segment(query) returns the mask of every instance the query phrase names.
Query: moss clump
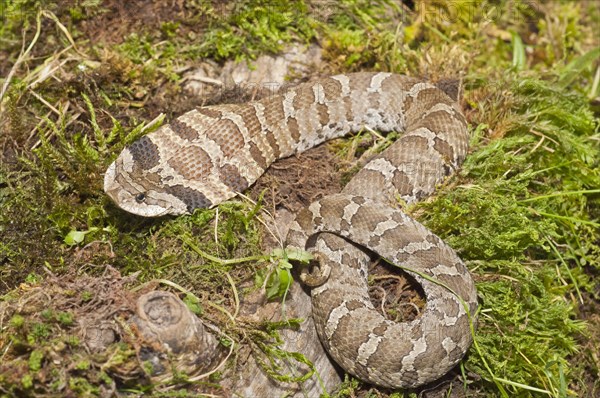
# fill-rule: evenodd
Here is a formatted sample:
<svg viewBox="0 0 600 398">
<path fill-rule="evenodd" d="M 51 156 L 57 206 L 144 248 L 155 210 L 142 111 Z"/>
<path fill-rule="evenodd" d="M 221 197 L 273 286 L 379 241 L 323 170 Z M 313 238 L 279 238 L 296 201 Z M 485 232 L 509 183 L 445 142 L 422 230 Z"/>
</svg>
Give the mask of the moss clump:
<svg viewBox="0 0 600 398">
<path fill-rule="evenodd" d="M 124 322 L 133 313 L 135 306 L 133 298 L 123 287 L 131 281 L 120 278 L 117 272 L 109 268 L 103 278 L 76 277 L 72 274 L 59 277 L 48 275 L 43 283 L 23 284 L 20 290 L 0 299 L 0 323 L 5 326 L 0 337 L 0 348 L 2 352 L 2 360 L 0 364 L 0 392 L 14 396 L 76 395 L 98 396 L 114 389 L 116 383 L 125 385 L 133 378 L 141 381 L 145 377 L 135 353 L 135 340 L 122 325 L 113 321 L 114 310 L 118 308 L 120 319 Z M 100 350 L 92 348 L 94 328 L 107 320 L 119 337 L 120 343 L 108 344 Z M 94 301 L 83 300 L 85 291 L 94 291 Z M 114 363 L 117 357 L 122 358 L 119 364 Z"/>
<path fill-rule="evenodd" d="M 478 276 L 478 289 L 482 304 L 477 339 L 480 350 L 469 358 L 467 366 L 490 383 L 500 384 L 509 396 L 527 391 L 546 391 L 554 397 L 568 391 L 572 375 L 568 359 L 578 351 L 576 336 L 585 332 L 585 324 L 578 319 L 575 312 L 583 290 L 594 290 L 586 266 L 599 268 L 598 223 L 593 217 L 593 210 L 598 208 L 600 177 L 598 170 L 598 122 L 587 108 L 585 97 L 557 85 L 558 77 L 547 81 L 514 76 L 504 91 L 512 103 L 504 108 L 511 123 L 503 138 L 486 142 L 474 141 L 474 152 L 468 157 L 459 175 L 431 201 L 416 206 L 415 210 L 425 224 L 456 248 Z M 480 356 L 489 364 L 489 369 L 483 367 Z"/>
<path fill-rule="evenodd" d="M 308 8 L 304 0 L 296 0 L 289 2 L 278 2 L 259 0 L 249 0 L 241 2 L 234 2 L 232 10 L 226 10 L 227 18 L 223 18 L 223 14 L 217 6 L 205 14 L 215 18 L 210 20 L 208 30 L 199 49 L 201 55 L 217 59 L 234 59 L 239 60 L 245 58 L 255 59 L 259 54 L 268 53 L 275 53 L 281 50 L 284 44 L 289 43 L 293 40 L 307 42 L 315 37 L 316 33 L 313 21 L 308 14 Z"/>
<path fill-rule="evenodd" d="M 402 41 L 403 35 L 401 21 L 406 22 L 408 7 L 398 2 L 384 0 L 380 1 L 346 0 L 329 4 L 324 8 L 315 7 L 314 13 L 321 22 L 325 22 L 321 27 L 323 34 L 322 44 L 324 48 L 326 57 L 336 66 L 347 70 L 358 70 L 362 68 L 368 68 L 398 70 L 404 69 L 407 65 L 406 54 L 402 48 Z"/>
</svg>

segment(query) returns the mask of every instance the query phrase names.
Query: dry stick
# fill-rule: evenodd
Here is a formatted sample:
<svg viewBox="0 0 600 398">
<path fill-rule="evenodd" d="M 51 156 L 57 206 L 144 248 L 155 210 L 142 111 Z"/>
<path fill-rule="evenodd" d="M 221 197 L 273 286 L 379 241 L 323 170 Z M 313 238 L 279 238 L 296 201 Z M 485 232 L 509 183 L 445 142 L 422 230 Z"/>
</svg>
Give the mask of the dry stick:
<svg viewBox="0 0 600 398">
<path fill-rule="evenodd" d="M 67 39 L 78 54 L 83 56 L 84 54 L 80 52 L 68 30 L 59 20 L 54 13 L 46 10 L 39 10 L 36 16 L 36 32 L 34 37 L 25 51 L 22 49 L 15 63 L 9 72 L 0 92 L 0 114 L 3 114 L 3 100 L 14 75 L 20 65 L 26 58 L 38 40 L 41 32 L 41 16 L 51 19 L 65 35 Z"/>
<path fill-rule="evenodd" d="M 261 217 L 257 217 L 257 221 L 266 228 L 269 233 L 279 244 L 282 249 L 284 246 L 284 237 L 282 237 L 278 228 L 276 227 L 275 216 L 270 212 L 264 208 L 261 208 L 260 210 L 275 228 L 277 235 L 269 225 L 270 224 Z M 247 201 L 255 207 L 258 203 L 248 196 L 240 192 L 236 192 L 237 196 Z"/>
<path fill-rule="evenodd" d="M 55 77 L 54 73 L 61 68 L 70 61 L 75 60 L 75 58 L 66 58 L 56 64 L 55 62 L 65 53 L 71 50 L 74 47 L 70 45 L 57 53 L 56 53 L 50 58 L 44 61 L 44 66 L 39 73 L 33 73 L 37 76 L 35 80 L 31 81 L 28 76 L 23 79 L 28 82 L 27 88 L 31 89 L 34 88 L 48 78 L 53 77 L 60 82 L 61 80 Z"/>
<path fill-rule="evenodd" d="M 36 19 L 36 32 L 32 40 L 26 50 L 21 49 L 21 52 L 15 63 L 9 72 L 2 88 L 0 92 L 0 114 L 3 113 L 3 109 L 1 107 L 3 102 L 4 96 L 9 86 L 13 76 L 20 65 L 25 59 L 28 55 L 37 41 L 40 35 L 41 31 L 41 12 L 38 12 Z"/>
<path fill-rule="evenodd" d="M 74 41 L 66 27 L 59 21 L 55 14 L 49 11 L 43 9 L 42 13 L 44 16 L 54 21 L 58 27 L 65 35 L 67 39 L 71 44 L 75 50 L 78 54 L 85 57 L 85 56 L 86 55 L 79 51 Z"/>
<path fill-rule="evenodd" d="M 597 92 L 598 94 L 598 88 L 600 85 L 600 66 L 598 66 L 595 74 L 592 86 L 589 93 L 588 98 L 593 99 L 596 94 Z"/>
<path fill-rule="evenodd" d="M 219 211 L 219 207 L 217 207 L 215 213 L 214 232 L 214 241 L 218 246 L 218 228 L 220 212 Z"/>
<path fill-rule="evenodd" d="M 51 111 L 58 115 L 60 118 L 61 114 L 60 111 L 55 107 L 43 98 L 40 94 L 36 93 L 33 89 L 29 88 L 29 92 L 36 98 L 45 105 L 49 108 L 51 109 Z"/>
</svg>

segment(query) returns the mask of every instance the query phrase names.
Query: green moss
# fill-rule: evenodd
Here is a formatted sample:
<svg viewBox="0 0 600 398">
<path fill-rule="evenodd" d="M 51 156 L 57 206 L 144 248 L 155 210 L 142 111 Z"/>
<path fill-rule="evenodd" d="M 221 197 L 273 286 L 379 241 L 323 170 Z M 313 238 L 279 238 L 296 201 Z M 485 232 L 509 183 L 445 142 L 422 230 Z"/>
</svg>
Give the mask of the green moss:
<svg viewBox="0 0 600 398">
<path fill-rule="evenodd" d="M 80 340 L 77 336 L 71 335 L 70 335 L 65 338 L 65 342 L 68 346 L 73 347 L 75 348 L 80 346 L 81 345 L 81 341 Z"/>
<path fill-rule="evenodd" d="M 87 360 L 83 360 L 75 364 L 75 369 L 80 370 L 88 370 L 90 367 L 90 362 Z"/>
<path fill-rule="evenodd" d="M 57 314 L 56 315 L 56 319 L 61 325 L 66 326 L 71 326 L 73 323 L 73 314 L 69 312 L 61 312 Z"/>
<path fill-rule="evenodd" d="M 85 291 L 81 293 L 81 299 L 83 302 L 87 302 L 91 300 L 93 297 L 93 293 L 88 291 Z"/>
<path fill-rule="evenodd" d="M 402 20 L 405 13 L 405 8 L 397 2 L 384 0 L 379 1 L 345 0 L 340 2 L 329 4 L 320 19 L 326 19 L 327 23 L 321 26 L 323 33 L 323 44 L 327 57 L 335 64 L 344 69 L 355 70 L 362 68 L 371 68 L 389 70 L 399 70 L 406 67 L 407 61 L 401 50 L 401 40 L 402 33 L 399 28 L 398 21 Z"/>
<path fill-rule="evenodd" d="M 32 326 L 31 333 L 27 337 L 28 342 L 33 345 L 37 342 L 38 343 L 45 341 L 51 334 L 50 326 L 44 323 L 34 323 Z"/>
<path fill-rule="evenodd" d="M 21 383 L 24 389 L 31 389 L 33 386 L 33 376 L 29 374 L 25 374 L 21 379 Z"/>
<path fill-rule="evenodd" d="M 42 367 L 42 362 L 44 358 L 44 354 L 42 351 L 38 350 L 33 350 L 35 351 L 32 351 L 29 357 L 29 368 L 30 370 L 35 372 L 39 371 Z"/>
<path fill-rule="evenodd" d="M 460 174 L 430 202 L 417 205 L 415 209 L 423 222 L 459 251 L 461 256 L 479 276 L 478 289 L 482 305 L 478 332 L 476 338 L 481 350 L 467 361 L 469 368 L 491 383 L 502 383 L 509 395 L 525 393 L 529 387 L 547 391 L 553 396 L 559 396 L 573 376 L 567 359 L 578 351 L 576 337 L 585 332 L 585 324 L 576 318 L 576 302 L 563 298 L 573 292 L 581 299 L 580 290 L 594 289 L 582 263 L 600 268 L 598 261 L 598 222 L 592 218 L 590 210 L 598 205 L 597 196 L 600 177 L 598 166 L 597 120 L 587 108 L 585 97 L 555 84 L 560 77 L 546 81 L 515 76 L 506 89 L 513 102 L 509 109 L 511 125 L 504 138 L 485 143 L 475 142 L 474 151 L 467 159 Z M 481 363 L 479 355 L 484 357 L 491 370 L 491 374 Z"/>
<path fill-rule="evenodd" d="M 277 2 L 258 0 L 248 0 L 236 3 L 227 19 L 215 13 L 216 18 L 210 21 L 208 30 L 204 36 L 202 46 L 198 49 L 201 55 L 217 59 L 226 59 L 234 58 L 239 60 L 246 58 L 254 59 L 259 54 L 280 51 L 285 44 L 293 40 L 308 41 L 314 37 L 316 33 L 305 2 L 301 0 L 297 0 L 289 2 Z"/>
<path fill-rule="evenodd" d="M 82 396 L 96 396 L 100 394 L 100 390 L 97 386 L 93 386 L 89 381 L 84 378 L 75 377 L 69 379 L 69 388 L 74 392 Z"/>
<path fill-rule="evenodd" d="M 208 2 L 200 2 L 195 16 L 198 27 L 203 28 L 201 40 L 198 40 L 198 32 L 187 30 L 188 34 L 182 34 L 181 24 L 175 21 L 163 22 L 160 26 L 161 35 L 157 36 L 153 31 L 133 33 L 126 38 L 125 42 L 117 47 L 119 52 L 137 64 L 144 65 L 142 73 L 149 81 L 159 74 L 167 75 L 170 80 L 177 81 L 178 75 L 172 71 L 181 60 L 195 60 L 199 58 L 249 60 L 254 59 L 261 54 L 278 52 L 287 44 L 293 41 L 308 42 L 316 36 L 315 24 L 304 1 L 300 0 L 289 2 L 275 2 L 260 0 L 247 0 L 228 4 L 212 4 Z"/>
<path fill-rule="evenodd" d="M 25 321 L 24 317 L 20 315 L 13 315 L 15 316 L 11 317 L 10 322 L 11 326 L 17 329 L 19 329 L 24 326 Z"/>
</svg>

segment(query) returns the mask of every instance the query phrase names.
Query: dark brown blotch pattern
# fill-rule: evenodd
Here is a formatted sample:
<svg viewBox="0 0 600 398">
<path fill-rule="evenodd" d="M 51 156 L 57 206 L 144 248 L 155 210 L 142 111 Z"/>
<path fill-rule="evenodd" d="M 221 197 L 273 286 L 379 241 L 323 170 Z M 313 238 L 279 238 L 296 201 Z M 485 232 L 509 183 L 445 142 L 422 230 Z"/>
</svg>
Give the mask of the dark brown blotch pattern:
<svg viewBox="0 0 600 398">
<path fill-rule="evenodd" d="M 311 87 L 304 86 L 296 90 L 295 89 L 296 94 L 293 99 L 292 102 L 294 109 L 299 110 L 307 109 L 309 107 L 315 102 L 315 98 L 312 85 Z"/>
<path fill-rule="evenodd" d="M 249 150 L 252 157 L 255 162 L 264 170 L 269 166 L 269 165 L 266 158 L 264 157 L 263 153 L 254 142 L 250 142 L 249 145 Z"/>
<path fill-rule="evenodd" d="M 237 113 L 241 116 L 245 127 L 248 132 L 252 135 L 252 132 L 258 132 L 262 130 L 262 126 L 260 121 L 256 113 L 256 109 L 252 106 L 247 105 L 242 108 L 244 109 L 239 109 Z"/>
<path fill-rule="evenodd" d="M 202 193 L 194 189 L 180 185 L 176 185 L 174 186 L 167 186 L 165 189 L 166 192 L 171 194 L 178 198 L 186 204 L 188 212 L 192 213 L 194 209 L 199 208 L 208 208 L 212 206 L 212 202 Z"/>
<path fill-rule="evenodd" d="M 320 125 L 323 126 L 327 125 L 329 121 L 329 110 L 327 106 L 323 104 L 317 104 L 316 107 Z"/>
<path fill-rule="evenodd" d="M 290 134 L 293 140 L 297 143 L 299 142 L 301 137 L 300 132 L 299 124 L 297 119 L 293 117 L 289 117 L 287 120 L 287 127 Z"/>
<path fill-rule="evenodd" d="M 208 107 L 202 107 L 197 109 L 197 112 L 210 118 L 217 119 L 221 118 L 223 114 L 222 112 L 214 108 Z"/>
<path fill-rule="evenodd" d="M 157 146 L 148 136 L 144 136 L 139 139 L 129 146 L 129 150 L 132 156 L 135 163 L 144 170 L 148 170 L 156 166 L 160 163 L 160 154 Z"/>
<path fill-rule="evenodd" d="M 171 129 L 174 133 L 180 137 L 185 140 L 191 141 L 197 139 L 199 135 L 196 129 L 188 125 L 184 122 L 179 119 L 175 119 L 169 125 Z"/>
<path fill-rule="evenodd" d="M 281 151 L 279 145 L 272 130 L 266 127 L 265 132 L 266 138 L 269 145 L 273 151 L 273 155 L 276 159 L 280 157 Z"/>
<path fill-rule="evenodd" d="M 284 119 L 285 114 L 284 109 L 284 101 L 280 100 L 275 101 L 269 101 L 265 105 L 264 116 L 268 127 L 274 130 L 280 128 Z"/>
<path fill-rule="evenodd" d="M 358 208 L 358 209 L 350 221 L 350 222 L 354 229 L 369 231 L 371 234 L 381 222 L 388 220 L 388 216 L 384 214 L 374 211 L 368 206 L 363 206 Z"/>
<path fill-rule="evenodd" d="M 219 169 L 219 175 L 222 182 L 234 192 L 241 192 L 246 189 L 249 185 L 248 181 L 241 175 L 237 167 L 230 164 L 226 164 Z"/>
<path fill-rule="evenodd" d="M 445 159 L 450 162 L 454 160 L 454 151 L 451 145 L 447 142 L 443 140 L 438 137 L 434 137 L 434 146 L 435 150 L 439 152 L 444 158 Z"/>
</svg>

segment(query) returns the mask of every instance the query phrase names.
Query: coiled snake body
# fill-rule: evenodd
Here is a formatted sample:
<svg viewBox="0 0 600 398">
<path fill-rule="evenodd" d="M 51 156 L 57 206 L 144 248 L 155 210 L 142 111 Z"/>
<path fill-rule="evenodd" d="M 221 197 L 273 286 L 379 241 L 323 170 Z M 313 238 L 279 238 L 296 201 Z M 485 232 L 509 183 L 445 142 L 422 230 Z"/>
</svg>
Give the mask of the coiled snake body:
<svg viewBox="0 0 600 398">
<path fill-rule="evenodd" d="M 190 111 L 126 148 L 106 171 L 104 189 L 117 205 L 132 213 L 147 217 L 189 213 L 199 207 L 212 207 L 242 191 L 254 182 L 273 161 L 305 150 L 328 140 L 367 127 L 381 131 L 404 131 L 402 137 L 371 161 L 351 180 L 340 194 L 326 196 L 299 213 L 288 234 L 288 246 L 314 251 L 321 265 L 312 273 L 303 270 L 302 279 L 312 287 L 313 315 L 321 341 L 335 360 L 347 371 L 368 382 L 387 387 L 415 387 L 437 379 L 458 363 L 470 346 L 472 339 L 467 311 L 474 315 L 478 304 L 476 290 L 466 267 L 451 248 L 420 224 L 396 208 L 398 197 L 409 204 L 430 195 L 445 176 L 460 165 L 466 154 L 468 139 L 466 122 L 455 101 L 434 85 L 408 77 L 387 73 L 357 73 L 334 76 L 299 85 L 280 95 L 249 103 L 211 106 Z M 412 322 L 398 323 L 387 320 L 374 309 L 367 292 L 367 266 L 370 256 L 357 245 L 405 268 L 423 288 L 427 302 L 422 314 Z"/>
</svg>

